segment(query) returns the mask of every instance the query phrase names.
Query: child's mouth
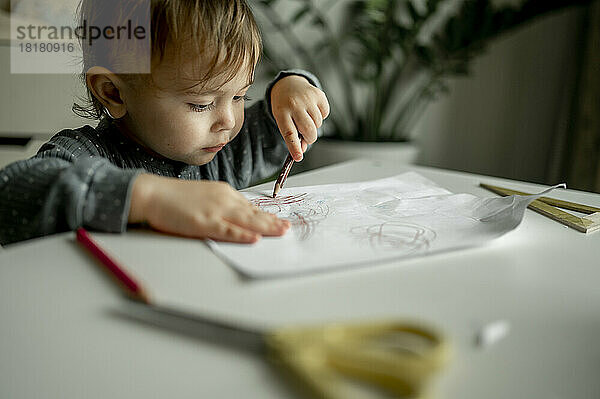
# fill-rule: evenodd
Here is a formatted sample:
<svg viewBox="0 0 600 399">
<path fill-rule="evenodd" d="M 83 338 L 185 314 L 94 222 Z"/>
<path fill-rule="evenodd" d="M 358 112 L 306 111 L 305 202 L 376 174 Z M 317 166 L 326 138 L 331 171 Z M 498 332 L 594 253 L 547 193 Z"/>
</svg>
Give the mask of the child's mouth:
<svg viewBox="0 0 600 399">
<path fill-rule="evenodd" d="M 225 142 L 225 144 L 221 144 L 217 146 L 211 147 L 207 147 L 203 148 L 204 151 L 211 152 L 215 153 L 221 150 L 226 144 Z"/>
</svg>

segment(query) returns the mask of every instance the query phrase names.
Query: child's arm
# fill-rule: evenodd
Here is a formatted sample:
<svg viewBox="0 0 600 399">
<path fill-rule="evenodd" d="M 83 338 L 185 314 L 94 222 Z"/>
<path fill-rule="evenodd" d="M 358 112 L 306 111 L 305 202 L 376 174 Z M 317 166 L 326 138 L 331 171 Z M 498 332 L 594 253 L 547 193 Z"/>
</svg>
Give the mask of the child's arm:
<svg viewBox="0 0 600 399">
<path fill-rule="evenodd" d="M 93 229 L 111 232 L 123 231 L 126 227 L 130 193 L 130 182 L 141 171 L 132 169 L 126 170 L 114 166 L 106 159 L 99 156 L 96 148 L 88 142 L 80 141 L 73 138 L 56 135 L 50 143 L 45 144 L 37 155 L 31 159 L 15 162 L 0 171 L 0 243 L 7 244 L 31 238 L 74 229 L 83 226 Z"/>
<path fill-rule="evenodd" d="M 13 163 L 0 172 L 0 241 L 3 245 L 41 236 L 75 229 L 82 226 L 94 230 L 109 232 L 123 232 L 129 223 L 146 222 L 158 230 L 181 235 L 237 242 L 253 242 L 261 235 L 279 235 L 284 233 L 290 224 L 255 208 L 240 194 L 224 183 L 207 181 L 186 181 L 146 174 L 143 169 L 123 169 L 114 165 L 107 159 L 100 141 L 93 141 L 97 135 L 90 127 L 75 131 L 63 131 L 46 144 L 34 158 Z"/>
</svg>

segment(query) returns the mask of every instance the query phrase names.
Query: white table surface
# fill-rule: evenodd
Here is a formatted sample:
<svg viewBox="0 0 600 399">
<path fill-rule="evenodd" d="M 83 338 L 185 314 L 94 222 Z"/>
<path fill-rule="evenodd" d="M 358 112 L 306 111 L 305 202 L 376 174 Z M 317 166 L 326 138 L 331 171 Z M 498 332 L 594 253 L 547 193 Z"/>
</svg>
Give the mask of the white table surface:
<svg viewBox="0 0 600 399">
<path fill-rule="evenodd" d="M 166 236 L 146 231 L 131 231 L 122 235 L 94 234 L 95 238 L 142 280 L 158 301 L 249 322 L 272 326 L 325 321 L 394 318 L 422 319 L 444 330 L 454 345 L 454 358 L 435 383 L 438 398 L 600 398 L 600 233 L 585 235 L 528 210 L 522 224 L 514 231 L 482 247 L 328 273 L 292 278 L 253 281 L 244 279 L 216 258 L 201 241 Z M 117 314 L 124 300 L 86 252 L 75 241 L 73 232 L 13 245 L 0 253 L 0 398 L 293 398 L 298 397 L 261 358 L 124 319 Z M 478 187 L 481 181 L 534 192 L 542 186 L 449 171 L 373 161 L 356 161 L 290 177 L 287 186 L 348 182 L 392 176 L 412 169 L 454 192 L 466 192 L 481 196 L 494 195 Z M 486 348 L 475 346 L 475 336 L 482 326 L 498 320 L 507 320 L 512 328 L 505 338 Z M 600 195 L 573 191 L 556 191 L 553 196 L 600 207 Z"/>
</svg>

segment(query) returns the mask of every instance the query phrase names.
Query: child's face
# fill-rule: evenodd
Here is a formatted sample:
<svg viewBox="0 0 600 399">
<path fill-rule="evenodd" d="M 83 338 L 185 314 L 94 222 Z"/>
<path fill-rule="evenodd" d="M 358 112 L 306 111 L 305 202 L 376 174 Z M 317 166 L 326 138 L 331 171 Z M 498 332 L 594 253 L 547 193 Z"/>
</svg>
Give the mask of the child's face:
<svg viewBox="0 0 600 399">
<path fill-rule="evenodd" d="M 152 77 L 155 87 L 148 85 L 127 85 L 121 93 L 127 108 L 127 114 L 122 120 L 127 134 L 149 149 L 167 158 L 193 165 L 201 165 L 210 162 L 219 150 L 238 134 L 244 121 L 244 97 L 250 85 L 248 81 L 248 70 L 244 68 L 225 84 L 210 81 L 197 93 L 184 90 L 195 84 L 192 61 L 182 64 L 171 61 L 166 57 L 159 65 L 153 68 Z"/>
</svg>

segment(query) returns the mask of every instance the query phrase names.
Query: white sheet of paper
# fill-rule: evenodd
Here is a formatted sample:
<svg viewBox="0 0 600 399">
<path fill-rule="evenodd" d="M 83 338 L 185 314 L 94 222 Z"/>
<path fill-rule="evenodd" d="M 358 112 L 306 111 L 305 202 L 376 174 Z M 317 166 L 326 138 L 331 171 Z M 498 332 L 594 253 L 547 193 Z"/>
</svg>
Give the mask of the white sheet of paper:
<svg viewBox="0 0 600 399">
<path fill-rule="evenodd" d="M 214 251 L 237 270 L 247 276 L 256 278 L 289 275 L 372 264 L 386 260 L 430 254 L 435 252 L 478 245 L 509 232 L 518 226 L 529 203 L 557 186 L 536 195 L 482 198 L 467 194 L 454 194 L 416 173 L 409 172 L 394 177 L 367 182 L 286 188 L 274 200 L 269 192 L 244 192 L 247 198 L 262 209 L 290 221 L 293 227 L 282 237 L 272 238 L 264 237 L 254 245 L 208 242 Z"/>
</svg>

